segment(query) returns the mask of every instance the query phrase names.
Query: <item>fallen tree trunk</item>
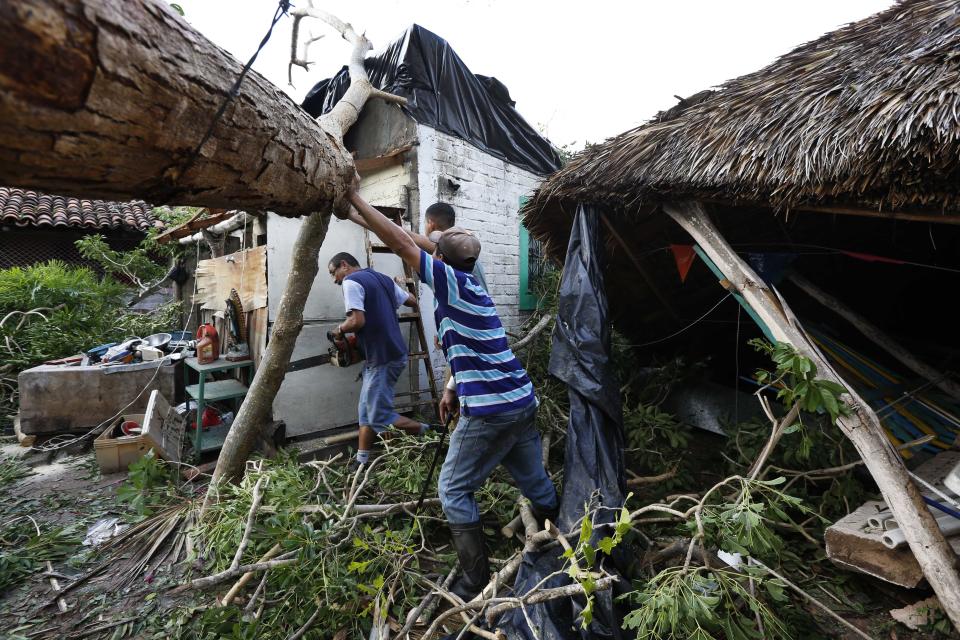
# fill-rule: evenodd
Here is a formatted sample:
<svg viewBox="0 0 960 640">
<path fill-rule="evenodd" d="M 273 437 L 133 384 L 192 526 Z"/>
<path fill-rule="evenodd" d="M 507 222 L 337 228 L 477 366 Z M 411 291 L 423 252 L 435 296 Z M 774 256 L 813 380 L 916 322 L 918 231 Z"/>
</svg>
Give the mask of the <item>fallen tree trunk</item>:
<svg viewBox="0 0 960 640">
<path fill-rule="evenodd" d="M 723 273 L 732 288 L 742 296 L 777 340 L 791 345 L 816 364 L 820 377 L 843 385 L 848 391 L 843 397 L 851 411 L 849 415 L 839 417 L 838 422 L 841 429 L 854 445 L 906 535 L 909 546 L 955 627 L 960 630 L 960 575 L 957 570 L 955 554 L 944 538 L 911 478 L 898 451 L 890 444 L 873 410 L 843 380 L 807 339 L 789 308 L 733 250 L 715 227 L 701 204 L 697 202 L 663 204 L 664 211 L 686 230 Z"/>
<path fill-rule="evenodd" d="M 256 211 L 269 210 L 292 216 L 327 210 L 341 196 L 353 177 L 353 165 L 340 140 L 324 132 L 317 122 L 279 89 L 251 70 L 193 163 L 188 161 L 244 65 L 194 30 L 164 2 L 145 0 L 6 0 L 0 3 L 0 183 L 78 197 L 131 200 Z"/>
</svg>

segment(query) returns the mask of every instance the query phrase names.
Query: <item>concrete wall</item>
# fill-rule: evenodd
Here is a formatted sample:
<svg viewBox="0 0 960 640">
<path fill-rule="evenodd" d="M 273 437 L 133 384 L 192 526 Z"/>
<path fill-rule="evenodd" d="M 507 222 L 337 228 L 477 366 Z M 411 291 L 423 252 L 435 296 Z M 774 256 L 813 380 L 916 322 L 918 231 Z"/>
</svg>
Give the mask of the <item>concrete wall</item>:
<svg viewBox="0 0 960 640">
<path fill-rule="evenodd" d="M 131 367 L 119 366 L 114 367 L 42 365 L 21 372 L 18 377 L 20 427 L 24 434 L 48 434 L 85 431 L 110 419 L 122 410 L 123 414 L 144 414 L 152 390 L 157 389 L 171 403 L 174 397 L 176 367 L 170 364 L 158 367 L 146 364 Z"/>
<path fill-rule="evenodd" d="M 363 266 L 370 266 L 392 277 L 403 274 L 400 259 L 391 254 L 367 254 L 367 232 L 353 223 L 333 218 L 319 253 L 319 270 L 304 309 L 304 328 L 297 340 L 293 361 L 326 353 L 328 345 L 326 332 L 335 328 L 345 317 L 342 288 L 328 275 L 327 264 L 334 254 L 343 251 L 352 253 Z M 287 374 L 274 402 L 274 419 L 286 421 L 289 436 L 356 423 L 360 382 L 355 380 L 361 365 L 340 369 L 327 364 Z M 269 214 L 268 220 L 268 276 L 270 323 L 274 322 L 289 271 L 293 244 L 302 221 Z M 366 177 L 361 182 L 361 192 L 372 204 L 387 207 L 399 207 L 405 198 L 411 174 L 401 166 L 389 168 Z M 407 377 L 405 373 L 398 383 L 398 392 L 408 388 Z"/>
<path fill-rule="evenodd" d="M 514 331 L 522 321 L 519 306 L 519 203 L 521 197 L 530 195 L 543 178 L 534 173 L 518 168 L 484 152 L 462 140 L 423 125 L 418 125 L 419 150 L 417 157 L 419 228 L 423 229 L 424 212 L 428 206 L 438 201 L 450 203 L 457 212 L 457 225 L 476 233 L 482 244 L 480 260 L 485 272 L 490 294 L 507 331 Z M 444 364 L 442 354 L 436 353 L 433 361 L 436 368 L 441 370 Z M 435 329 L 432 319 L 426 323 L 429 339 L 432 343 Z M 425 308 L 432 309 L 432 300 L 428 289 L 423 296 Z"/>
</svg>

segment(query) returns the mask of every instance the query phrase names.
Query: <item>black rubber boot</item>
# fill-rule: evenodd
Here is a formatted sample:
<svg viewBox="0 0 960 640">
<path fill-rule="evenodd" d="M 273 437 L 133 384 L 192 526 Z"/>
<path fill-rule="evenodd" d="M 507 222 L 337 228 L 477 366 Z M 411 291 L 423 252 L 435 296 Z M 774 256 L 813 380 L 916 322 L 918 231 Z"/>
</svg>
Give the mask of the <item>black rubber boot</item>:
<svg viewBox="0 0 960 640">
<path fill-rule="evenodd" d="M 556 525 L 559 512 L 559 502 L 558 505 L 552 509 L 544 511 L 537 508 L 531 505 L 531 510 L 541 530 L 545 528 L 545 520 L 548 520 Z"/>
<path fill-rule="evenodd" d="M 490 575 L 489 563 L 485 547 L 482 525 L 480 521 L 466 524 L 450 524 L 452 539 L 460 563 L 461 575 L 453 584 L 451 591 L 466 602 L 474 598 L 489 581 Z"/>
</svg>

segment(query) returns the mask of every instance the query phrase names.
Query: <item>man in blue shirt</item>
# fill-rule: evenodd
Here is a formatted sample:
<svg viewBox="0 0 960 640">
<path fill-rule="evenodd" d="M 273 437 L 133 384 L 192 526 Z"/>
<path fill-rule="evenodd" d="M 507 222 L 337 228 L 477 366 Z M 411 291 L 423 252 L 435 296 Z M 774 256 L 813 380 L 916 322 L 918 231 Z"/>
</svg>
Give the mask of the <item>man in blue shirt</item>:
<svg viewBox="0 0 960 640">
<path fill-rule="evenodd" d="M 428 427 L 396 412 L 394 408 L 395 384 L 408 362 L 408 350 L 400 331 L 397 310 L 401 305 L 417 307 L 416 299 L 387 276 L 371 269 L 362 269 L 354 255 L 343 252 L 333 256 L 328 265 L 328 272 L 337 284 L 343 286 L 346 318 L 334 332 L 341 335 L 348 332 L 355 333 L 365 357 L 362 374 L 363 380 L 358 408 L 359 439 L 355 465 L 366 464 L 376 435 L 391 426 L 415 435 L 423 433 Z"/>
<path fill-rule="evenodd" d="M 535 426 L 537 401 L 532 383 L 509 347 L 495 306 L 472 272 L 480 252 L 480 242 L 466 231 L 455 227 L 445 230 L 438 239 L 433 256 L 420 249 L 404 231 L 363 200 L 354 188 L 348 198 L 368 227 L 405 262 L 418 270 L 421 280 L 434 291 L 435 318 L 442 347 L 453 373 L 440 405 L 441 421 L 460 408 L 461 416 L 452 436 L 439 479 L 439 494 L 463 573 L 451 590 L 468 601 L 487 584 L 490 574 L 479 511 L 474 494 L 498 464 L 503 464 L 540 518 L 555 519 L 558 506 L 557 493 L 543 466 L 540 436 Z"/>
</svg>

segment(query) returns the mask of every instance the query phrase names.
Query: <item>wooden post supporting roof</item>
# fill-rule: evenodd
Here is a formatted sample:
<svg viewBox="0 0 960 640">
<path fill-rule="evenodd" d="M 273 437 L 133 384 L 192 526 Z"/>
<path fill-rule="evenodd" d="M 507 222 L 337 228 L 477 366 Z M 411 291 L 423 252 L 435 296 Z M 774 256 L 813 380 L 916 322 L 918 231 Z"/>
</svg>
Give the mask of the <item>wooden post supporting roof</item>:
<svg viewBox="0 0 960 640">
<path fill-rule="evenodd" d="M 823 378 L 842 384 L 849 392 L 843 397 L 851 410 L 850 414 L 839 418 L 838 423 L 842 431 L 853 443 L 906 536 L 911 550 L 955 627 L 960 630 L 960 574 L 957 569 L 957 557 L 939 529 L 911 478 L 898 451 L 888 441 L 875 413 L 840 377 L 829 363 L 808 340 L 789 308 L 735 252 L 720 234 L 699 202 L 664 203 L 664 211 L 686 230 L 711 258 L 734 288 L 738 291 L 780 342 L 791 344 L 800 353 L 814 362 Z"/>
</svg>

